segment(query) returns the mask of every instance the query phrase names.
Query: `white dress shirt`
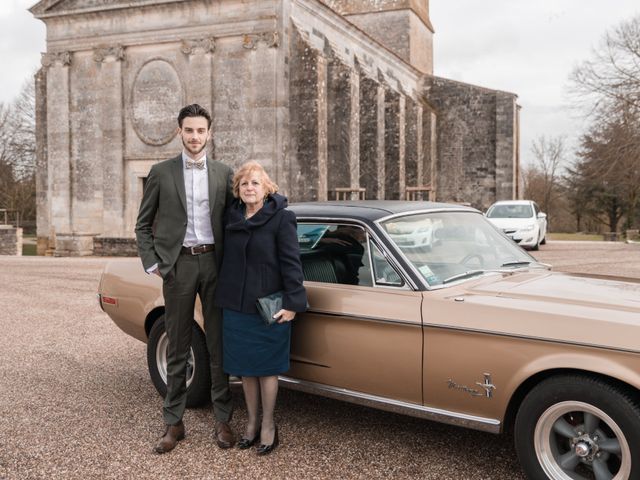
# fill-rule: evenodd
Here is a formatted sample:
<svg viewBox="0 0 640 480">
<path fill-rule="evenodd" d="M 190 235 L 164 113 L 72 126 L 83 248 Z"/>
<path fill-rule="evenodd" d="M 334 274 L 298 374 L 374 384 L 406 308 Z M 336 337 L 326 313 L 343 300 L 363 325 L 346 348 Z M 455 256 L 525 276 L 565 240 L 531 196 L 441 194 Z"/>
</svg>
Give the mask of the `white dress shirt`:
<svg viewBox="0 0 640 480">
<path fill-rule="evenodd" d="M 206 155 L 204 157 L 204 169 L 194 168 L 187 169 L 186 164 L 188 157 L 184 151 L 182 154 L 186 198 L 188 223 L 184 240 L 182 245 L 187 247 L 205 244 L 214 244 L 214 238 L 211 223 L 209 204 L 209 190 Z"/>
</svg>

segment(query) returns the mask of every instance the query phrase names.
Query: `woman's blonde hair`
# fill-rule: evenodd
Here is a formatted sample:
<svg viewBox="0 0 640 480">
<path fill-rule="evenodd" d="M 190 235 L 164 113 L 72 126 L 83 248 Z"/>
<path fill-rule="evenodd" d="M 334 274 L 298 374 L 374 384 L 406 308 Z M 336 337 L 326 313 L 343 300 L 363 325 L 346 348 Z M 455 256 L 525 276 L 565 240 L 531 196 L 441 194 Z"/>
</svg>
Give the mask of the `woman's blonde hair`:
<svg viewBox="0 0 640 480">
<path fill-rule="evenodd" d="M 256 161 L 251 160 L 245 163 L 237 170 L 233 178 L 233 185 L 232 185 L 234 197 L 239 198 L 239 185 L 242 179 L 256 171 L 261 177 L 262 183 L 265 188 L 266 194 L 272 194 L 278 192 L 278 186 L 271 179 L 263 167 Z"/>
</svg>

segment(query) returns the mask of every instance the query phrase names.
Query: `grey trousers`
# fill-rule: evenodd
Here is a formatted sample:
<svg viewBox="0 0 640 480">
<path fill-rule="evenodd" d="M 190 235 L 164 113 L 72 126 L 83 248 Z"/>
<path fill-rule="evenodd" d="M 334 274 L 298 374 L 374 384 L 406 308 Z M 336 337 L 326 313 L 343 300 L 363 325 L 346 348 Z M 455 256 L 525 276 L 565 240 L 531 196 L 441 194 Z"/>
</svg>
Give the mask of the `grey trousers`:
<svg viewBox="0 0 640 480">
<path fill-rule="evenodd" d="M 182 419 L 186 406 L 186 367 L 189 354 L 196 296 L 200 296 L 205 327 L 207 346 L 210 358 L 211 388 L 211 398 L 214 409 L 214 415 L 217 420 L 227 422 L 232 418 L 232 397 L 229 387 L 228 376 L 222 371 L 222 312 L 212 303 L 217 279 L 217 271 L 214 251 L 194 256 L 186 254 L 180 254 L 171 272 L 165 276 L 163 283 L 163 293 L 165 301 L 165 325 L 168 338 L 167 361 L 167 392 L 163 408 L 163 416 L 166 424 L 174 425 Z"/>
</svg>

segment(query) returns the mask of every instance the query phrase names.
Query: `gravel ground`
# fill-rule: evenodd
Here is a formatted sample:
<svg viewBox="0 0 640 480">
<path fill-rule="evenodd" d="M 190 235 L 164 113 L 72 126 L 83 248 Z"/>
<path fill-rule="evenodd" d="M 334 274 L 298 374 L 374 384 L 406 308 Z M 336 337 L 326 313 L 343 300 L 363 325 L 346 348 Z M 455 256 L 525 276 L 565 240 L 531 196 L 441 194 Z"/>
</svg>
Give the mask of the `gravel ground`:
<svg viewBox="0 0 640 480">
<path fill-rule="evenodd" d="M 281 389 L 277 415 L 282 445 L 271 455 L 260 459 L 250 451 L 219 450 L 213 440 L 210 408 L 186 411 L 187 438 L 172 453 L 160 456 L 152 454 L 152 445 L 162 429 L 161 402 L 147 375 L 145 345 L 123 334 L 99 308 L 94 295 L 105 258 L 0 257 L 0 327 L 2 342 L 0 358 L 0 479 L 159 478 L 209 479 L 214 478 L 390 478 L 518 480 L 523 478 L 509 437 L 486 434 L 388 413 Z M 640 245 L 551 242 L 533 254 L 543 262 L 555 263 L 557 270 L 629 275 L 640 279 Z M 237 409 L 232 424 L 239 431 L 246 417 L 240 389 L 233 388 Z"/>
</svg>

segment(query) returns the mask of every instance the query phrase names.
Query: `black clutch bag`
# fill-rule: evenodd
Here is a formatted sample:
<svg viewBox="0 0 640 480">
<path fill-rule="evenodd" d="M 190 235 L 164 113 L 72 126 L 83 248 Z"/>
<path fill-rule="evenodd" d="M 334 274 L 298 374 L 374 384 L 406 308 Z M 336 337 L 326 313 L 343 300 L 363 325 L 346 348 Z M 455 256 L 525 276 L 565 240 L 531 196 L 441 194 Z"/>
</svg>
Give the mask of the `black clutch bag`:
<svg viewBox="0 0 640 480">
<path fill-rule="evenodd" d="M 277 322 L 273 316 L 282 309 L 283 301 L 283 291 L 279 291 L 264 297 L 258 298 L 256 302 L 256 307 L 259 313 L 267 325 L 271 325 Z"/>
</svg>

